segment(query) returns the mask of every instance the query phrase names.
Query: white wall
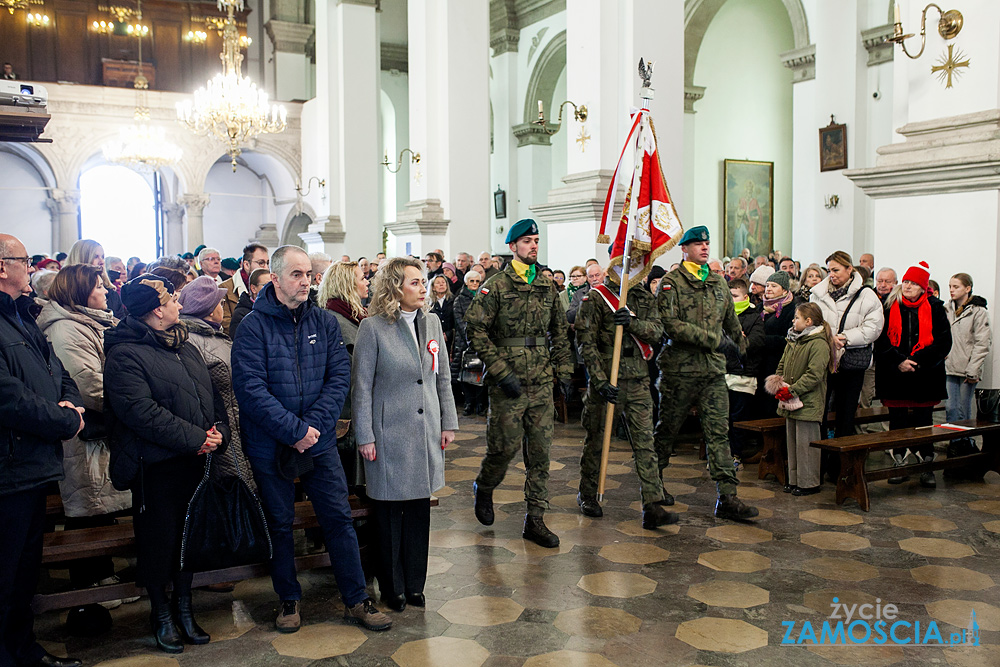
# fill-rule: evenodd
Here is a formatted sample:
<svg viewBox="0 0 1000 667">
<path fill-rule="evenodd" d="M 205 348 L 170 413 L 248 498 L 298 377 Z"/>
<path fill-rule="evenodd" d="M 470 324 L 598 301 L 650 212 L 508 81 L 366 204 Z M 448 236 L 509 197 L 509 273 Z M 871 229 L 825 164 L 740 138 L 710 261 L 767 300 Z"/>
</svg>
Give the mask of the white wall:
<svg viewBox="0 0 1000 667">
<path fill-rule="evenodd" d="M 408 78 L 406 72 L 390 71 L 381 71 L 380 75 L 381 91 L 391 102 L 394 114 L 393 127 L 381 127 L 383 143 L 380 147 L 383 155 L 388 149 L 390 163 L 394 165 L 401 150 L 408 147 L 420 153 L 421 148 L 409 146 L 409 121 Z M 406 206 L 409 196 L 409 186 L 411 155 L 407 154 L 398 173 L 394 175 L 381 168 L 383 193 L 390 188 L 393 192 L 394 204 L 390 207 L 384 206 L 380 213 L 381 222 L 395 221 L 397 212 Z M 382 201 L 388 204 L 389 198 L 384 196 Z M 387 138 L 391 135 L 391 143 Z"/>
<path fill-rule="evenodd" d="M 723 160 L 727 158 L 774 162 L 774 247 L 789 253 L 792 243 L 792 74 L 779 60 L 779 54 L 793 48 L 793 36 L 786 10 L 780 0 L 730 0 L 722 6 L 707 30 L 699 52 L 693 84 L 706 87 L 705 96 L 695 104 L 694 131 L 693 201 L 685 207 L 683 220 L 686 228 L 707 225 L 713 238 L 719 240 L 717 253 L 722 253 L 723 223 Z"/>
<path fill-rule="evenodd" d="M 3 203 L 3 231 L 19 238 L 25 246 L 29 255 L 36 254 L 53 254 L 52 241 L 52 226 L 50 213 L 46 203 L 49 194 L 44 190 L 45 184 L 38 173 L 32 165 L 17 155 L 0 151 L 0 199 Z"/>
<path fill-rule="evenodd" d="M 273 209 L 270 188 L 266 180 L 239 164 L 234 174 L 230 164 L 221 162 L 212 167 L 206 180 L 205 191 L 211 194 L 211 201 L 204 211 L 204 244 L 219 249 L 223 257 L 236 256 L 248 241 L 255 236 L 260 225 L 268 221 L 273 222 Z M 229 194 L 254 196 L 225 196 Z"/>
</svg>

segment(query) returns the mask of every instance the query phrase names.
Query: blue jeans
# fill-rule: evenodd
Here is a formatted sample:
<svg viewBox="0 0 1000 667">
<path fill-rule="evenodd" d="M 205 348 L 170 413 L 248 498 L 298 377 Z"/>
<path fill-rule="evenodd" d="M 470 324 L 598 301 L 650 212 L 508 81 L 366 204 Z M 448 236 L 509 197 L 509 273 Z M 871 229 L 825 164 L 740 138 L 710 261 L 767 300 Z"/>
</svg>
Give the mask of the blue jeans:
<svg viewBox="0 0 1000 667">
<path fill-rule="evenodd" d="M 949 422 L 972 419 L 972 404 L 976 387 L 978 383 L 974 384 L 965 382 L 965 377 L 949 375 L 945 377 L 948 397 L 948 402 L 946 410 L 946 417 Z"/>
<path fill-rule="evenodd" d="M 361 563 L 357 537 L 353 526 L 345 476 L 337 448 L 333 446 L 312 456 L 314 469 L 300 478 L 304 489 L 313 505 L 323 533 L 337 584 L 344 602 L 349 608 L 367 599 L 366 582 Z M 250 461 L 267 518 L 272 541 L 273 553 L 270 570 L 274 589 L 282 601 L 301 599 L 301 588 L 297 580 L 292 526 L 295 517 L 294 498 L 295 491 L 294 484 L 278 475 L 275 462 L 271 459 L 250 457 Z"/>
</svg>

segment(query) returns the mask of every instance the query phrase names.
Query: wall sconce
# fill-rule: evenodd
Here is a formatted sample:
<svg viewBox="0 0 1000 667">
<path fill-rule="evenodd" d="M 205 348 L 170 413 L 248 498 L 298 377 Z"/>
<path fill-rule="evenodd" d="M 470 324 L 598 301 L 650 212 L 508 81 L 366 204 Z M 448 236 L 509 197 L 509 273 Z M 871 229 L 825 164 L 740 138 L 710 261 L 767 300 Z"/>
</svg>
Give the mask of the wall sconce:
<svg viewBox="0 0 1000 667">
<path fill-rule="evenodd" d="M 137 23 L 133 25 L 131 24 L 126 27 L 128 35 L 144 36 L 148 34 L 149 30 L 148 26 Z"/>
<path fill-rule="evenodd" d="M 586 105 L 580 105 L 579 107 L 571 101 L 564 101 L 559 107 L 559 114 L 556 129 L 550 131 L 546 126 L 542 100 L 538 100 L 538 117 L 533 124 L 538 125 L 550 136 L 558 132 L 561 128 L 564 107 L 568 104 L 572 106 L 574 110 L 574 119 L 578 122 L 583 123 L 587 120 L 588 112 Z"/>
<path fill-rule="evenodd" d="M 937 5 L 933 3 L 928 4 L 922 11 L 920 29 L 920 50 L 914 55 L 909 53 L 904 42 L 915 34 L 903 34 L 900 15 L 899 2 L 894 2 L 894 29 L 893 36 L 888 39 L 900 45 L 905 55 L 912 59 L 918 59 L 922 54 L 926 44 L 926 16 L 929 9 L 933 7 L 939 12 L 940 16 L 938 24 L 938 31 L 943 39 L 948 40 L 955 38 L 962 29 L 964 20 L 960 11 L 955 9 L 944 11 Z"/>
<path fill-rule="evenodd" d="M 306 191 L 304 193 L 300 183 L 297 179 L 295 189 L 299 197 L 306 197 L 310 195 L 312 182 L 316 181 L 321 190 L 321 198 L 324 202 L 326 198 L 325 186 L 326 188 L 326 183 L 325 179 L 320 179 L 319 177 L 313 176 L 308 179 Z"/>
<path fill-rule="evenodd" d="M 421 160 L 421 155 L 417 152 L 415 152 L 408 148 L 404 148 L 400 153 L 396 165 L 395 169 L 391 169 L 387 152 L 385 153 L 383 161 L 380 164 L 385 167 L 390 173 L 395 174 L 401 169 L 404 154 L 408 152 L 411 154 L 411 163 L 415 164 L 419 164 Z"/>
<path fill-rule="evenodd" d="M 100 34 L 112 34 L 115 28 L 115 22 L 108 22 L 101 20 L 103 21 L 94 21 L 92 24 L 91 29 L 96 32 Z"/>
<path fill-rule="evenodd" d="M 48 27 L 51 19 L 45 14 L 28 12 L 26 15 L 26 20 L 27 24 L 33 27 Z"/>
<path fill-rule="evenodd" d="M 833 194 L 824 199 L 824 205 L 826 209 L 830 209 L 837 208 L 839 204 L 839 195 Z"/>
<path fill-rule="evenodd" d="M 190 30 L 185 37 L 185 40 L 195 44 L 204 44 L 207 39 L 207 33 L 203 31 L 198 31 Z"/>
<path fill-rule="evenodd" d="M 246 49 L 251 45 L 253 41 L 250 37 L 245 35 L 241 35 L 239 39 L 239 43 L 241 48 Z"/>
</svg>

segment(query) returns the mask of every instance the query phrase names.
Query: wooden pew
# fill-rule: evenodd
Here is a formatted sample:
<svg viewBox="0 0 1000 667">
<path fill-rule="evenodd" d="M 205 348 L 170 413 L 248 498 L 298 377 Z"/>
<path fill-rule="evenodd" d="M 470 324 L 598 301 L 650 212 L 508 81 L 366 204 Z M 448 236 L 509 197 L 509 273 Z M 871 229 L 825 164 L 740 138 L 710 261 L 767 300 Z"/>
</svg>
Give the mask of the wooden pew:
<svg viewBox="0 0 1000 667">
<path fill-rule="evenodd" d="M 811 442 L 811 446 L 837 454 L 840 458 L 841 468 L 837 482 L 836 503 L 841 504 L 848 498 L 854 498 L 863 510 L 870 511 L 870 503 L 867 482 L 903 475 L 909 475 L 955 467 L 976 466 L 984 473 L 989 470 L 1000 472 L 1000 423 L 976 420 L 954 422 L 958 425 L 971 427 L 970 430 L 958 431 L 937 426 L 900 429 L 878 433 L 857 435 Z M 919 462 L 898 467 L 891 466 L 877 469 L 865 470 L 865 463 L 870 452 L 901 448 L 915 448 L 922 445 L 951 440 L 961 437 L 972 437 L 981 436 L 983 440 L 982 452 L 956 457 L 942 457 L 928 463 Z"/>
</svg>

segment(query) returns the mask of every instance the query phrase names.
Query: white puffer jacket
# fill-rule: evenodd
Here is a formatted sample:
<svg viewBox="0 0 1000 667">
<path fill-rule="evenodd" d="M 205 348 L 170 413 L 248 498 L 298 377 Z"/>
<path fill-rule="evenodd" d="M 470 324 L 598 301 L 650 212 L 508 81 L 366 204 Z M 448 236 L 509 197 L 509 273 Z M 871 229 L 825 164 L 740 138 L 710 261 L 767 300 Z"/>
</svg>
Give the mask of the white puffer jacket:
<svg viewBox="0 0 1000 667">
<path fill-rule="evenodd" d="M 881 333 L 884 325 L 884 316 L 882 303 L 873 289 L 865 289 L 851 308 L 847 315 L 843 332 L 847 340 L 846 348 L 862 347 L 875 342 Z M 852 281 L 845 296 L 835 302 L 829 294 L 830 287 L 829 276 L 811 289 L 810 301 L 819 305 L 822 310 L 824 318 L 835 335 L 838 331 L 841 318 L 854 296 L 864 285 L 859 273 L 855 271 L 852 275 Z"/>
<path fill-rule="evenodd" d="M 951 324 L 952 348 L 945 362 L 946 374 L 979 380 L 984 362 L 990 351 L 992 342 L 989 318 L 985 299 L 978 296 L 970 296 L 970 300 L 957 317 L 954 302 L 949 300 L 945 306 L 948 319 Z"/>
</svg>

